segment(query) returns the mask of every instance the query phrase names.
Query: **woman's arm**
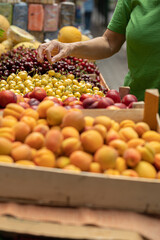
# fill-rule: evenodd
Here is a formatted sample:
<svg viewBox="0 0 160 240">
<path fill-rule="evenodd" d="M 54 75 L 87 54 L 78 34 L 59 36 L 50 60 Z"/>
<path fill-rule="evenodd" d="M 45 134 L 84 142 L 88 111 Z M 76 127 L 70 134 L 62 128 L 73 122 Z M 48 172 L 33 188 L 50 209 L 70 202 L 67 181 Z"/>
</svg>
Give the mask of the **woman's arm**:
<svg viewBox="0 0 160 240">
<path fill-rule="evenodd" d="M 38 53 L 38 60 L 43 62 L 44 54 L 46 54 L 49 61 L 50 62 L 55 62 L 59 60 L 63 57 L 70 56 L 74 56 L 80 58 L 86 58 L 92 60 L 97 60 L 107 58 L 113 55 L 120 50 L 121 47 L 125 41 L 125 35 L 114 32 L 108 29 L 107 29 L 103 35 L 103 36 L 92 39 L 88 41 L 77 42 L 73 43 L 61 43 L 57 41 L 54 40 L 49 43 L 44 44 L 40 45 L 37 51 Z"/>
</svg>

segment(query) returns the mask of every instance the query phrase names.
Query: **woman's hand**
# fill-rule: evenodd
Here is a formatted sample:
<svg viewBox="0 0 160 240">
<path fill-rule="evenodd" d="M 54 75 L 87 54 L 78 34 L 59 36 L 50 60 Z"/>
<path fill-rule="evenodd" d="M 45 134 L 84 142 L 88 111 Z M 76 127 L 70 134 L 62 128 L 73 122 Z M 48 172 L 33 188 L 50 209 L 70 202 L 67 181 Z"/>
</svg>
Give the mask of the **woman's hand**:
<svg viewBox="0 0 160 240">
<path fill-rule="evenodd" d="M 42 62 L 44 58 L 44 56 L 45 54 L 47 58 L 50 63 L 53 63 L 59 60 L 63 57 L 69 56 L 72 50 L 72 44 L 66 43 L 62 43 L 55 40 L 50 41 L 52 42 L 42 44 L 38 47 L 37 51 L 38 55 L 37 56 L 37 60 L 40 62 Z"/>
</svg>

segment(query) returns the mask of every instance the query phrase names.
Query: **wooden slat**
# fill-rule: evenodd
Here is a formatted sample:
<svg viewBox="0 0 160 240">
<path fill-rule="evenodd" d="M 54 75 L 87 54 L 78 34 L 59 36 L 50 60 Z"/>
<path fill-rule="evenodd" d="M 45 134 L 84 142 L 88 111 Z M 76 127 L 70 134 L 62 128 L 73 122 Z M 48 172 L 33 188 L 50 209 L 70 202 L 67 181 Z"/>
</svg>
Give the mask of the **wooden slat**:
<svg viewBox="0 0 160 240">
<path fill-rule="evenodd" d="M 144 112 L 144 116 L 143 121 L 144 121 L 149 124 L 149 125 L 153 130 L 157 130 L 157 115 L 159 108 L 159 93 L 158 89 L 147 89 L 145 92 L 145 101 Z"/>
</svg>

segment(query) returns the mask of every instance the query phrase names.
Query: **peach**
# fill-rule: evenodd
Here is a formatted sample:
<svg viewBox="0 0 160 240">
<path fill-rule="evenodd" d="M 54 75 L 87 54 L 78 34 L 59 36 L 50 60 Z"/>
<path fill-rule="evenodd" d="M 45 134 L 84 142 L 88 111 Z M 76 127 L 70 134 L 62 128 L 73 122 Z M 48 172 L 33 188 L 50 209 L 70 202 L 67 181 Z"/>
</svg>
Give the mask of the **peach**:
<svg viewBox="0 0 160 240">
<path fill-rule="evenodd" d="M 115 167 L 115 169 L 119 171 L 120 173 L 127 169 L 127 167 L 125 159 L 122 157 L 117 157 Z"/>
<path fill-rule="evenodd" d="M 72 164 L 70 164 L 66 166 L 62 169 L 66 170 L 73 171 L 76 173 L 77 173 L 81 172 L 81 169 Z"/>
<path fill-rule="evenodd" d="M 112 141 L 118 139 L 120 139 L 119 133 L 113 129 L 111 128 L 107 133 L 105 139 L 106 144 L 108 144 Z"/>
<path fill-rule="evenodd" d="M 154 164 L 156 168 L 156 169 L 160 170 L 160 153 L 157 153 L 156 155 L 155 153 Z"/>
<path fill-rule="evenodd" d="M 3 137 L 11 141 L 14 141 L 15 139 L 15 135 L 13 129 L 9 127 L 4 127 L 0 128 L 0 137 Z"/>
<path fill-rule="evenodd" d="M 126 149 L 123 155 L 124 160 L 125 159 L 127 166 L 131 167 L 132 168 L 136 166 L 139 162 L 141 159 L 141 155 L 138 150 L 137 150 L 134 148 L 129 148 L 127 149 Z"/>
<path fill-rule="evenodd" d="M 47 125 L 41 124 L 36 125 L 33 129 L 33 132 L 40 132 L 44 137 L 46 135 L 49 130 L 49 127 Z"/>
<path fill-rule="evenodd" d="M 10 115 L 14 117 L 19 120 L 21 116 L 24 111 L 24 108 L 19 105 L 15 103 L 9 103 L 6 107 L 3 112 L 3 117 Z"/>
<path fill-rule="evenodd" d="M 70 156 L 70 163 L 75 166 L 79 168 L 83 171 L 88 171 L 91 163 L 93 160 L 93 156 L 90 154 L 83 151 L 74 151 Z"/>
<path fill-rule="evenodd" d="M 104 141 L 103 140 L 102 136 L 98 131 L 94 130 L 90 130 L 86 131 L 82 133 L 81 134 L 80 139 L 82 143 L 82 145 L 85 151 L 91 153 L 97 152 L 95 151 L 100 148 L 101 147 L 102 147 Z"/>
<path fill-rule="evenodd" d="M 134 169 L 134 170 L 138 173 L 139 177 L 148 178 L 156 178 L 157 174 L 155 167 L 150 163 L 145 161 L 140 161 Z"/>
<path fill-rule="evenodd" d="M 113 148 L 112 147 L 103 145 L 102 147 L 98 149 L 94 155 L 94 161 L 99 163 L 101 166 L 102 170 L 105 170 L 110 168 L 114 168 L 116 164 L 116 160 L 118 156 L 118 151 Z"/>
<path fill-rule="evenodd" d="M 19 160 L 15 162 L 15 164 L 29 166 L 35 166 L 34 162 L 29 160 Z"/>
<path fill-rule="evenodd" d="M 37 111 L 33 110 L 32 108 L 28 108 L 27 110 L 26 108 L 24 112 L 23 112 L 21 117 L 25 116 L 29 116 L 32 117 L 37 121 L 39 119 L 39 115 Z"/>
<path fill-rule="evenodd" d="M 14 160 L 14 161 L 23 160 L 31 160 L 32 156 L 32 152 L 30 147 L 29 146 L 25 144 L 20 144 L 22 145 L 13 148 L 11 152 L 11 155 Z"/>
<path fill-rule="evenodd" d="M 0 162 L 7 163 L 14 163 L 14 161 L 12 157 L 5 155 L 0 155 Z"/>
<path fill-rule="evenodd" d="M 95 124 L 97 125 L 94 125 L 92 129 L 97 131 L 102 135 L 103 139 L 106 137 L 107 130 L 106 129 L 104 125 L 100 124 Z"/>
<path fill-rule="evenodd" d="M 109 175 L 120 175 L 120 172 L 118 170 L 114 169 L 107 169 L 109 170 L 105 170 L 104 173 L 104 174 Z"/>
<path fill-rule="evenodd" d="M 73 111 L 68 111 L 68 112 L 64 117 L 62 121 L 62 128 L 66 127 L 67 126 L 71 126 L 75 128 L 80 132 L 84 129 L 85 125 L 85 122 L 83 114 L 81 111 L 77 111 L 73 110 L 75 111 L 71 110 Z"/>
<path fill-rule="evenodd" d="M 62 169 L 68 165 L 70 164 L 70 160 L 69 157 L 63 156 L 61 156 L 57 158 L 56 161 L 56 167 L 58 168 L 62 168 Z"/>
<path fill-rule="evenodd" d="M 42 101 L 38 106 L 37 111 L 39 115 L 40 118 L 46 118 L 46 114 L 48 109 L 54 105 L 54 102 L 50 100 L 44 100 L 46 101 Z"/>
<path fill-rule="evenodd" d="M 76 138 L 72 137 L 71 137 L 69 138 L 68 138 L 64 140 L 63 141 L 61 146 L 63 153 L 67 156 L 68 156 L 73 152 L 78 150 L 82 150 L 82 145 L 80 140 Z"/>
<path fill-rule="evenodd" d="M 150 130 L 148 131 L 144 133 L 143 132 L 142 139 L 143 139 L 148 142 L 153 141 L 155 141 L 160 142 L 160 133 L 157 132 L 153 130 Z"/>
<path fill-rule="evenodd" d="M 51 126 L 56 126 L 61 124 L 63 119 L 67 112 L 67 111 L 64 107 L 60 106 L 53 106 L 51 107 L 47 110 L 47 111 L 46 115 L 48 124 Z"/>
<path fill-rule="evenodd" d="M 140 152 L 141 156 L 141 159 L 150 163 L 153 163 L 154 161 L 155 153 L 154 148 L 149 144 L 151 143 L 146 142 L 148 143 L 144 143 L 146 144 L 142 146 L 139 145 L 139 147 L 138 145 L 136 149 Z"/>
<path fill-rule="evenodd" d="M 150 144 L 153 148 L 155 151 L 155 153 L 160 153 L 160 142 L 155 141 L 151 141 Z"/>
<path fill-rule="evenodd" d="M 145 144 L 145 141 L 143 139 L 139 138 L 134 138 L 136 139 L 132 139 L 127 142 L 129 148 L 135 148 L 140 145 L 141 146 Z"/>
<path fill-rule="evenodd" d="M 130 127 L 134 128 L 135 124 L 135 122 L 131 120 L 127 119 L 120 122 L 120 128 Z"/>
<path fill-rule="evenodd" d="M 64 127 L 61 131 L 62 134 L 64 139 L 71 137 L 74 137 L 79 139 L 80 135 L 79 137 L 79 133 L 77 129 L 73 127 Z"/>
<path fill-rule="evenodd" d="M 144 122 L 139 122 L 135 124 L 134 128 L 136 132 L 137 132 L 140 137 L 144 134 L 142 133 L 146 133 L 145 132 L 150 130 L 150 128 L 148 124 Z"/>
<path fill-rule="evenodd" d="M 97 162 L 91 162 L 89 168 L 89 172 L 97 173 L 101 173 L 102 171 L 100 164 Z"/>
<path fill-rule="evenodd" d="M 132 139 L 138 138 L 138 135 L 136 131 L 131 127 L 123 127 L 125 128 L 121 128 L 119 131 L 119 134 L 121 139 L 127 142 Z"/>
<path fill-rule="evenodd" d="M 135 170 L 131 169 L 127 169 L 121 172 L 122 177 L 123 176 L 132 177 L 138 177 L 139 176 L 137 172 Z"/>
<path fill-rule="evenodd" d="M 0 127 L 12 127 L 16 124 L 17 120 L 17 119 L 11 116 L 7 116 L 9 117 L 4 117 L 2 118 L 1 116 L 0 121 Z"/>
<path fill-rule="evenodd" d="M 32 131 L 33 129 L 37 124 L 36 121 L 33 117 L 27 116 L 23 116 L 20 120 L 21 122 L 25 122 L 30 128 Z"/>
<path fill-rule="evenodd" d="M 53 152 L 46 148 L 41 148 L 43 149 L 38 150 L 35 155 L 34 158 L 34 163 L 39 166 L 47 167 L 51 167 L 51 168 L 55 167 L 56 159 L 55 161 L 55 156 Z"/>
<path fill-rule="evenodd" d="M 26 138 L 24 142 L 24 143 L 28 145 L 32 148 L 34 148 L 38 150 L 39 149 L 43 147 L 44 145 L 44 141 L 45 143 L 44 137 L 41 133 L 37 132 L 33 132 L 29 134 Z"/>
<path fill-rule="evenodd" d="M 110 142 L 109 141 L 109 146 L 110 146 L 117 150 L 119 155 L 122 156 L 124 152 L 128 147 L 126 142 L 120 139 L 116 139 L 114 140 Z"/>
<path fill-rule="evenodd" d="M 20 122 L 22 121 L 18 122 L 14 125 L 13 129 L 15 133 L 15 140 L 17 141 L 24 142 L 25 139 L 31 131 L 30 126 L 24 122 Z"/>
<path fill-rule="evenodd" d="M 38 150 L 34 148 L 31 148 L 32 156 L 32 160 L 33 160 L 35 155 Z"/>
<path fill-rule="evenodd" d="M 55 153 L 58 153 L 60 151 L 62 142 L 63 140 L 63 136 L 61 132 L 58 130 L 56 130 L 52 129 L 54 130 L 49 130 L 46 135 L 45 142 L 45 146 L 50 150 Z"/>
<path fill-rule="evenodd" d="M 100 124 L 104 125 L 108 131 L 110 129 L 112 125 L 112 121 L 109 117 L 105 116 L 99 116 L 95 117 L 93 125 Z"/>
<path fill-rule="evenodd" d="M 84 118 L 85 122 L 85 126 L 93 126 L 94 118 L 89 116 L 85 116 Z"/>
</svg>

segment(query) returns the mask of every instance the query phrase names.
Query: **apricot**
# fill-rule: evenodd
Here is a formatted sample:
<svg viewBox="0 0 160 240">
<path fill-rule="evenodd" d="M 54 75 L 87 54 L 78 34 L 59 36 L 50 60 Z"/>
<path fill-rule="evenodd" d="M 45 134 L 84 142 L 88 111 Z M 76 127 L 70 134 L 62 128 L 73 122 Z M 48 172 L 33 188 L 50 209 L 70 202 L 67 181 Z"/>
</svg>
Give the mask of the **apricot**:
<svg viewBox="0 0 160 240">
<path fill-rule="evenodd" d="M 81 172 L 81 169 L 72 164 L 70 164 L 66 166 L 62 169 L 66 170 L 73 171 L 76 173 L 77 173 Z"/>
<path fill-rule="evenodd" d="M 28 116 L 24 116 L 19 120 L 22 122 L 24 122 L 30 127 L 31 131 L 32 131 L 37 124 L 35 119 L 32 117 Z"/>
<path fill-rule="evenodd" d="M 26 138 L 24 142 L 24 143 L 28 145 L 32 148 L 34 148 L 38 150 L 39 149 L 43 147 L 45 142 L 44 136 L 40 133 L 38 132 L 33 132 L 29 134 Z"/>
<path fill-rule="evenodd" d="M 49 130 L 46 135 L 45 140 L 45 146 L 50 150 L 55 153 L 58 153 L 60 151 L 62 142 L 63 141 L 63 137 L 62 133 L 58 130 L 54 129 L 56 130 L 53 129 L 51 130 Z"/>
<path fill-rule="evenodd" d="M 154 149 L 155 153 L 160 153 L 160 142 L 155 141 L 151 141 L 150 143 L 150 147 L 151 145 L 153 149 Z"/>
<path fill-rule="evenodd" d="M 101 173 L 102 171 L 100 164 L 97 162 L 91 162 L 89 168 L 89 172 L 97 173 Z"/>
<path fill-rule="evenodd" d="M 127 142 L 129 148 L 135 148 L 140 145 L 141 146 L 145 144 L 145 141 L 141 138 L 134 138 L 136 139 L 132 139 Z"/>
<path fill-rule="evenodd" d="M 113 148 L 112 147 L 103 145 L 102 147 L 98 149 L 94 155 L 94 161 L 99 163 L 101 166 L 102 170 L 105 170 L 110 168 L 114 168 L 116 164 L 116 160 L 118 156 L 118 151 Z"/>
<path fill-rule="evenodd" d="M 120 122 L 120 128 L 130 127 L 134 128 L 135 126 L 135 122 L 131 120 L 127 119 L 126 119 Z"/>
<path fill-rule="evenodd" d="M 105 139 L 106 144 L 108 144 L 112 141 L 118 139 L 120 139 L 119 133 L 113 129 L 111 128 L 107 133 Z"/>
<path fill-rule="evenodd" d="M 139 162 L 141 159 L 141 155 L 138 150 L 137 150 L 134 148 L 129 148 L 127 149 L 126 149 L 123 155 L 124 160 L 125 159 L 127 166 L 131 167 L 132 168 L 136 166 Z"/>
<path fill-rule="evenodd" d="M 37 121 L 39 119 L 39 115 L 37 111 L 36 111 L 31 108 L 28 108 L 23 111 L 25 112 L 23 112 L 21 117 L 25 116 L 29 116 L 32 117 Z"/>
<path fill-rule="evenodd" d="M 93 153 L 102 146 L 104 142 L 102 136 L 98 131 L 94 130 L 89 130 L 87 131 L 86 131 L 82 133 L 81 134 L 80 139 L 83 147 L 86 152 Z"/>
<path fill-rule="evenodd" d="M 127 169 L 127 167 L 125 159 L 122 157 L 117 157 L 115 167 L 115 169 L 119 171 L 120 173 Z"/>
<path fill-rule="evenodd" d="M 132 177 L 138 177 L 139 176 L 137 172 L 135 170 L 131 169 L 127 169 L 121 172 L 122 177 L 123 176 Z"/>
<path fill-rule="evenodd" d="M 159 170 L 156 176 L 157 179 L 160 179 L 160 172 Z"/>
<path fill-rule="evenodd" d="M 49 130 L 49 127 L 47 125 L 41 124 L 36 125 L 33 129 L 33 132 L 40 132 L 44 137 L 46 135 Z"/>
<path fill-rule="evenodd" d="M 145 161 L 140 161 L 134 169 L 134 170 L 138 173 L 139 177 L 148 178 L 156 178 L 157 174 L 155 167 L 150 163 Z"/>
<path fill-rule="evenodd" d="M 114 140 L 108 143 L 110 144 L 107 144 L 117 150 L 119 155 L 122 156 L 124 152 L 128 147 L 126 142 L 120 139 L 116 139 Z"/>
<path fill-rule="evenodd" d="M 0 162 L 7 163 L 13 163 L 14 161 L 12 157 L 5 155 L 0 155 Z"/>
<path fill-rule="evenodd" d="M 120 172 L 118 170 L 114 169 L 107 169 L 109 170 L 105 170 L 104 173 L 104 174 L 109 175 L 120 175 Z"/>
<path fill-rule="evenodd" d="M 51 168 L 55 167 L 56 159 L 55 161 L 55 156 L 53 152 L 46 148 L 41 148 L 43 149 L 38 150 L 35 155 L 34 158 L 34 163 L 39 166 L 47 167 L 51 167 Z"/>
<path fill-rule="evenodd" d="M 45 119 L 38 119 L 37 121 L 37 125 L 41 124 L 49 126 L 48 125 L 47 120 Z"/>
<path fill-rule="evenodd" d="M 14 141 L 15 139 L 15 135 L 13 129 L 9 127 L 1 127 L 0 130 L 0 137 L 3 137 L 11 141 Z"/>
<path fill-rule="evenodd" d="M 32 153 L 31 149 L 28 145 L 24 144 L 20 144 L 22 145 L 13 148 L 11 152 L 11 155 L 14 160 L 14 161 L 23 160 L 31 160 L 32 158 Z"/>
<path fill-rule="evenodd" d="M 61 127 L 63 128 L 69 126 L 71 126 L 75 128 L 80 132 L 84 129 L 85 125 L 85 122 L 83 114 L 81 111 L 68 111 L 68 112 L 64 117 L 62 121 L 62 123 Z"/>
<path fill-rule="evenodd" d="M 113 120 L 111 120 L 111 124 L 113 125 L 110 127 L 116 131 L 119 131 L 120 127 L 119 123 Z"/>
<path fill-rule="evenodd" d="M 7 116 L 9 117 L 4 117 L 2 118 L 1 116 L 0 121 L 0 127 L 7 127 L 11 128 L 12 127 L 16 124 L 17 120 L 17 119 L 11 116 Z"/>
<path fill-rule="evenodd" d="M 34 162 L 29 160 L 19 160 L 15 162 L 15 164 L 29 166 L 35 166 Z"/>
<path fill-rule="evenodd" d="M 69 137 L 71 138 L 68 138 L 62 141 L 62 145 L 61 145 L 63 153 L 67 156 L 68 156 L 73 152 L 77 150 L 82 150 L 82 145 L 80 140 L 74 137 Z"/>
<path fill-rule="evenodd" d="M 46 101 L 42 101 L 38 106 L 37 111 L 39 115 L 40 118 L 46 118 L 46 114 L 48 109 L 54 105 L 54 102 L 50 100 L 44 100 Z"/>
<path fill-rule="evenodd" d="M 150 163 L 153 163 L 154 161 L 155 152 L 154 149 L 150 144 L 151 143 L 146 142 L 148 143 L 144 143 L 146 144 L 142 146 L 139 145 L 139 147 L 138 145 L 136 149 L 140 152 L 141 156 L 141 159 Z"/>
<path fill-rule="evenodd" d="M 93 126 L 94 118 L 90 116 L 85 116 L 84 118 L 85 122 L 85 126 Z"/>
<path fill-rule="evenodd" d="M 64 127 L 61 131 L 62 134 L 64 139 L 71 137 L 74 137 L 79 139 L 80 136 L 78 130 L 76 128 L 72 127 Z"/>
<path fill-rule="evenodd" d="M 11 103 L 7 104 L 7 105 L 3 112 L 3 117 L 10 115 L 14 117 L 19 120 L 21 116 L 24 111 L 24 108 L 19 105 L 15 103 Z"/>
<path fill-rule="evenodd" d="M 156 155 L 155 153 L 154 164 L 156 168 L 156 169 L 160 170 L 160 153 L 157 153 Z"/>
<path fill-rule="evenodd" d="M 56 161 L 56 167 L 59 168 L 63 169 L 65 167 L 70 164 L 70 158 L 65 156 L 61 156 L 57 158 Z"/>
<path fill-rule="evenodd" d="M 143 139 L 148 142 L 153 141 L 155 141 L 160 142 L 160 133 L 157 132 L 153 130 L 150 130 L 148 131 L 144 133 L 143 132 L 142 139 Z"/>
<path fill-rule="evenodd" d="M 109 117 L 105 116 L 99 116 L 95 117 L 93 125 L 100 124 L 104 125 L 108 131 L 110 129 L 112 125 L 112 121 Z"/>
<path fill-rule="evenodd" d="M 145 133 L 145 132 L 150 130 L 150 128 L 148 124 L 144 122 L 139 122 L 135 124 L 134 128 L 136 132 L 137 132 L 140 137 Z"/>
<path fill-rule="evenodd" d="M 17 141 L 24 142 L 25 139 L 31 131 L 31 129 L 29 125 L 27 123 L 19 121 L 19 122 L 16 123 L 13 128 L 15 135 L 15 140 Z"/>
<path fill-rule="evenodd" d="M 79 168 L 83 171 L 88 171 L 91 163 L 93 160 L 93 156 L 90 154 L 83 151 L 74 151 L 70 156 L 70 163 Z"/>
<path fill-rule="evenodd" d="M 56 126 L 61 124 L 63 119 L 67 112 L 67 111 L 64 107 L 60 106 L 53 106 L 51 107 L 47 110 L 47 111 L 46 115 L 48 124 L 51 126 Z"/>
<path fill-rule="evenodd" d="M 95 124 L 92 129 L 97 131 L 102 135 L 103 139 L 106 137 L 107 130 L 106 129 L 104 125 L 100 124 Z"/>
<path fill-rule="evenodd" d="M 14 141 L 12 144 L 12 149 L 17 147 L 23 144 L 22 142 L 18 141 Z"/>
<path fill-rule="evenodd" d="M 127 142 L 132 139 L 138 138 L 138 135 L 136 131 L 131 127 L 123 127 L 125 128 L 121 128 L 119 131 L 119 134 L 121 139 Z"/>
</svg>

